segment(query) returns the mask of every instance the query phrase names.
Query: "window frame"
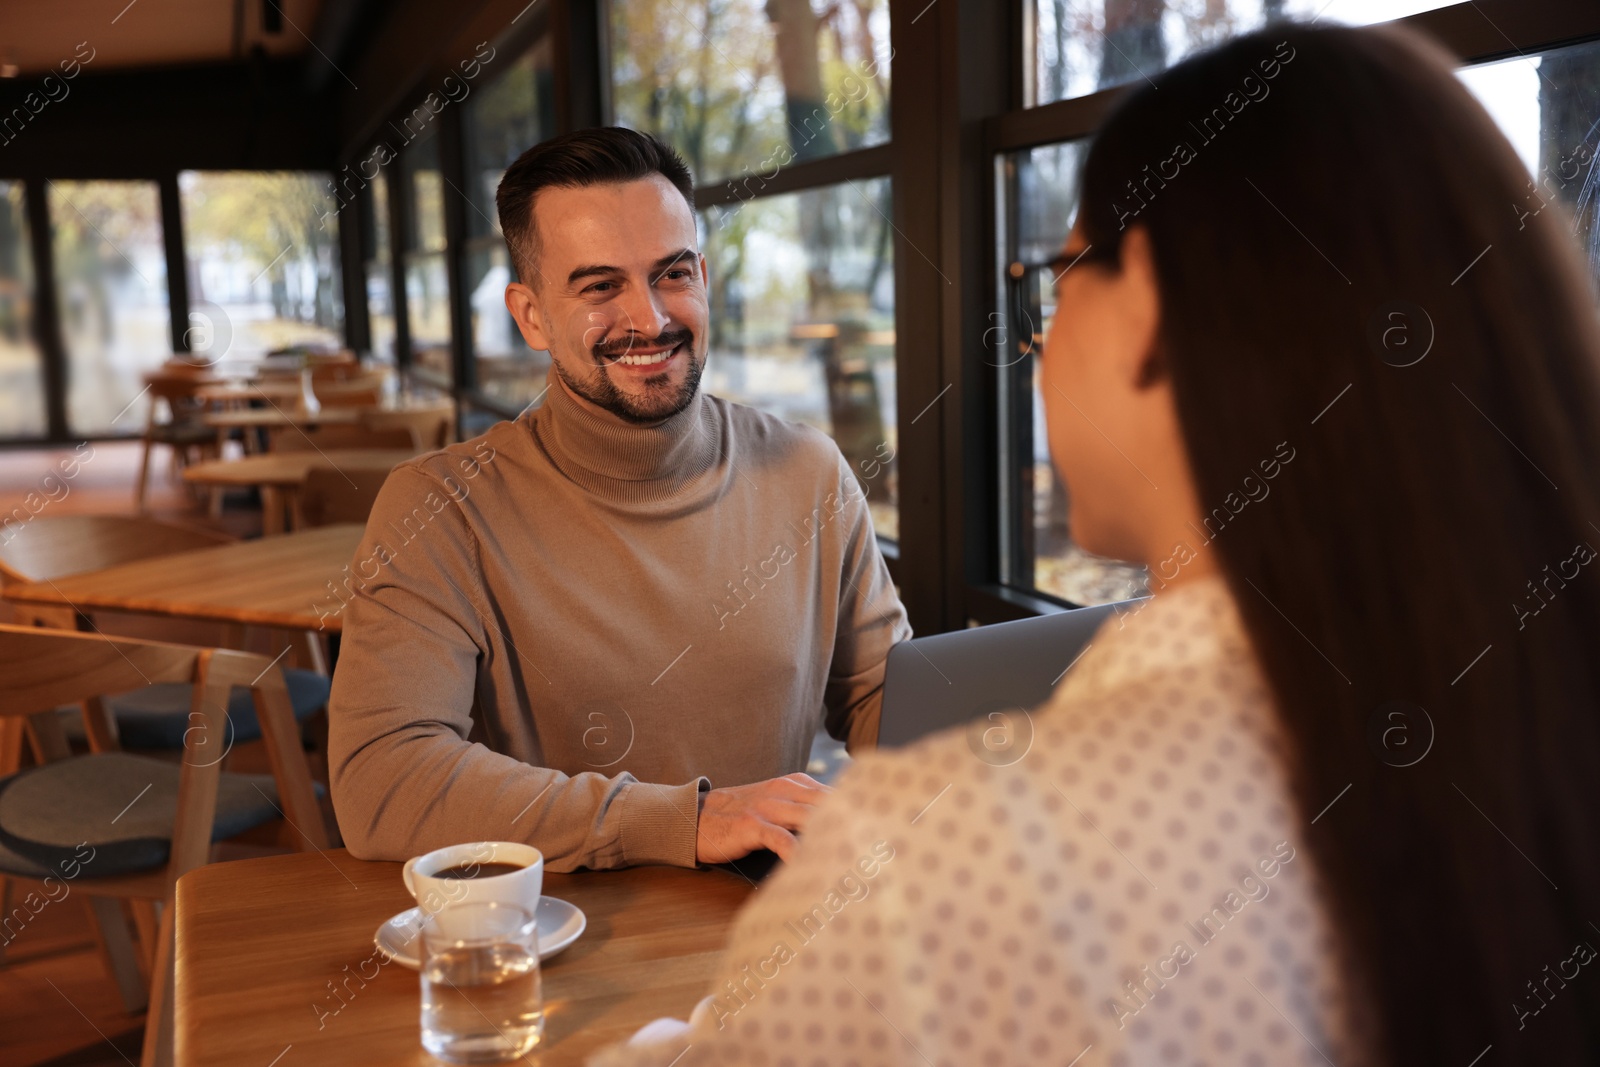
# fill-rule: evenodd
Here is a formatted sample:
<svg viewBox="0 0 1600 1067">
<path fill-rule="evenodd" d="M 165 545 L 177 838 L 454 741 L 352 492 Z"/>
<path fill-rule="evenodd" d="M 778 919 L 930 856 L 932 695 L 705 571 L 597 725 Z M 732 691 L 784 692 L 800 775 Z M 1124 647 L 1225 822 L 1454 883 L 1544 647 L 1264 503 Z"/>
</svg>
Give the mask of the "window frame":
<svg viewBox="0 0 1600 1067">
<path fill-rule="evenodd" d="M 467 212 L 476 210 L 466 191 L 471 177 L 467 172 L 468 157 L 466 111 L 469 101 L 464 101 L 457 123 L 460 133 L 460 171 L 456 192 L 461 204 L 461 242 L 457 257 L 462 284 L 459 299 L 463 328 L 466 332 L 462 340 L 464 366 L 462 399 L 469 407 L 505 418 L 515 418 L 525 406 L 509 403 L 486 392 L 482 387 L 478 373 L 480 356 L 474 349 L 475 337 L 471 328 L 470 293 L 465 290 L 472 256 L 505 246 L 505 237 L 492 226 L 487 233 L 472 237 Z M 559 70 L 561 65 L 556 55 L 554 28 L 549 18 L 533 21 L 504 42 L 508 65 L 520 62 L 548 39 L 551 49 L 553 70 Z M 486 80 L 481 87 L 486 90 L 509 72 L 502 69 Z M 554 94 L 558 103 L 562 95 L 558 89 Z M 552 124 L 557 129 L 561 124 L 558 117 Z"/>
<path fill-rule="evenodd" d="M 1014 248 L 1015 235 L 997 232 L 1016 220 L 1010 205 L 1002 223 L 998 208 L 1008 196 L 1014 203 L 1014 189 L 1002 185 L 1002 163 L 1009 154 L 1091 137 L 1122 97 L 1139 86 L 1133 83 L 1031 107 L 1022 106 L 1031 57 L 1020 29 L 1030 23 L 1034 0 L 1011 0 L 1018 31 L 1014 39 L 1011 108 L 982 119 L 982 152 L 994 173 L 992 194 L 996 208 L 988 212 L 992 312 L 1010 322 L 1012 285 L 1001 283 L 1007 263 L 999 250 Z M 1480 65 L 1600 39 L 1600 10 L 1587 9 L 1581 0 L 1551 0 L 1535 11 L 1503 0 L 1471 0 L 1381 23 L 1408 27 L 1429 35 L 1458 57 L 1460 67 Z M 986 398 L 996 420 L 984 440 L 989 462 L 973 486 L 990 499 L 994 521 L 985 542 L 991 549 L 980 555 L 968 554 L 963 593 L 967 623 L 986 624 L 1068 609 L 1078 606 L 1034 588 L 1024 588 L 1005 582 L 1006 554 L 1018 552 L 1023 514 L 1012 514 L 1007 494 L 1009 421 L 1022 417 L 998 381 L 998 372 Z"/>
</svg>

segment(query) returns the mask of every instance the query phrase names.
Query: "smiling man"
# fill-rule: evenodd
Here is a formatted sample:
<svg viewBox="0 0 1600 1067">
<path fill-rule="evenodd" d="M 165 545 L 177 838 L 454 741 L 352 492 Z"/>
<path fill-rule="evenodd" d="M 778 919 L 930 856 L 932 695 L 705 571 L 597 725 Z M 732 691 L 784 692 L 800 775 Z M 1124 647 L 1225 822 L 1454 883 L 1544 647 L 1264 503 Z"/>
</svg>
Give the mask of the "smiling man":
<svg viewBox="0 0 1600 1067">
<path fill-rule="evenodd" d="M 402 464 L 385 483 L 358 554 L 330 708 L 332 793 L 345 842 L 359 858 L 400 859 L 448 844 L 481 839 L 524 841 L 544 851 L 550 869 L 728 861 L 765 847 L 786 858 L 824 788 L 801 772 L 820 724 L 855 750 L 875 742 L 886 653 L 910 632 L 877 545 L 863 492 L 827 436 L 701 392 L 709 336 L 706 262 L 698 250 L 691 176 L 676 153 L 642 133 L 613 128 L 581 131 L 531 148 L 505 172 L 496 201 L 519 281 L 507 286 L 506 304 L 529 345 L 552 355 L 545 403 L 471 441 Z"/>
</svg>

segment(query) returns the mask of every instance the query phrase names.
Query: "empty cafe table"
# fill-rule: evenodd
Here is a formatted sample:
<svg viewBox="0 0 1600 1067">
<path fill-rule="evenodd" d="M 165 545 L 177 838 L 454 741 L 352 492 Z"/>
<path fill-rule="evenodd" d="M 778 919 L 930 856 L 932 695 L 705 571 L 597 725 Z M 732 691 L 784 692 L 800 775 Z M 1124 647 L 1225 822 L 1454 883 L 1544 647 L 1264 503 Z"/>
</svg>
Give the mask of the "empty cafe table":
<svg viewBox="0 0 1600 1067">
<path fill-rule="evenodd" d="M 364 528 L 356 524 L 338 524 L 281 536 L 219 545 L 141 560 L 50 581 L 14 584 L 4 588 L 4 598 L 38 608 L 65 609 L 79 613 L 117 611 L 305 631 L 340 631 L 343 604 L 329 589 L 338 585 L 359 544 Z"/>
<path fill-rule="evenodd" d="M 206 413 L 201 420 L 218 431 L 218 451 L 221 452 L 223 443 L 232 431 L 243 430 L 245 450 L 250 453 L 255 430 L 274 436 L 289 429 L 325 425 L 358 425 L 366 409 L 358 407 L 330 407 L 314 413 L 297 406 L 274 406 L 265 408 L 234 408 Z"/>
<path fill-rule="evenodd" d="M 197 398 L 206 402 L 225 406 L 243 406 L 255 401 L 264 401 L 277 404 L 293 404 L 298 402 L 302 395 L 302 388 L 298 378 L 280 378 L 249 382 L 222 380 L 210 380 L 199 386 L 196 391 Z"/>
<path fill-rule="evenodd" d="M 414 456 L 415 451 L 400 449 L 325 449 L 302 452 L 273 452 L 235 459 L 207 461 L 185 468 L 183 477 L 190 483 L 220 487 L 259 487 L 262 493 L 264 534 L 278 534 L 284 529 L 284 508 L 305 480 L 307 472 L 312 466 L 327 466 L 340 471 L 386 471 Z"/>
<path fill-rule="evenodd" d="M 332 425 L 355 426 L 388 419 L 408 413 L 435 413 L 446 419 L 454 413 L 454 403 L 447 397 L 402 395 L 387 399 L 376 406 L 325 406 L 313 413 L 297 405 L 274 405 L 269 407 L 237 408 L 208 412 L 203 417 L 203 423 L 218 430 L 219 452 L 223 441 L 235 430 L 243 430 L 246 452 L 251 451 L 252 438 L 259 432 L 274 438 L 294 428 Z M 425 447 L 433 447 L 432 443 L 424 441 Z M 268 446 L 267 451 L 274 451 L 276 446 Z"/>
<path fill-rule="evenodd" d="M 373 937 L 381 922 L 414 904 L 401 882 L 401 864 L 357 861 L 342 849 L 215 864 L 192 871 L 178 882 L 176 910 L 176 1060 L 179 1067 L 250 1064 L 427 1065 L 438 1063 L 421 1048 L 419 975 L 376 953 Z M 543 893 L 576 904 L 587 916 L 587 928 L 575 942 L 542 965 L 546 1026 L 542 1046 L 527 1060 L 546 1067 L 582 1064 L 585 1056 L 661 1016 L 685 1018 L 706 993 L 738 908 L 753 889 L 751 883 L 723 869 L 643 868 L 544 875 Z"/>
</svg>

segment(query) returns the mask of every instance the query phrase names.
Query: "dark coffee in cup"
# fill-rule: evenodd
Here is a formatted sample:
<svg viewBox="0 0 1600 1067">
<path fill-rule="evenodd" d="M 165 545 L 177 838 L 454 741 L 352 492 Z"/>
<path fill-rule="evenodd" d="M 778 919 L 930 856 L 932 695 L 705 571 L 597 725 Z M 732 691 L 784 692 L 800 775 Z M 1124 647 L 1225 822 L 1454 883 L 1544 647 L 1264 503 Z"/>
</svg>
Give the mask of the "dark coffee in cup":
<svg viewBox="0 0 1600 1067">
<path fill-rule="evenodd" d="M 482 864 L 471 864 L 451 867 L 433 873 L 431 877 L 442 879 L 469 879 L 486 878 L 510 874 L 526 869 L 524 865 L 504 863 L 486 863 Z"/>
</svg>

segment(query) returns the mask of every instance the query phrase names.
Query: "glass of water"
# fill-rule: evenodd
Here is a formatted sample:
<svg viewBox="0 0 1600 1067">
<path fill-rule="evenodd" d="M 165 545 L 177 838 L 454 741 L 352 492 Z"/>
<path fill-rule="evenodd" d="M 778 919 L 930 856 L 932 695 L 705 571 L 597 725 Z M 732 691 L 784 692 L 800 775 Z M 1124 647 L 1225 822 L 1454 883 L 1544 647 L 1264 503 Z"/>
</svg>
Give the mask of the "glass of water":
<svg viewBox="0 0 1600 1067">
<path fill-rule="evenodd" d="M 421 1035 L 424 1048 L 439 1059 L 462 1064 L 509 1062 L 525 1055 L 541 1044 L 544 1022 L 536 922 L 530 909 L 497 901 L 451 903 L 426 918 L 422 930 L 421 1005 Z"/>
</svg>

